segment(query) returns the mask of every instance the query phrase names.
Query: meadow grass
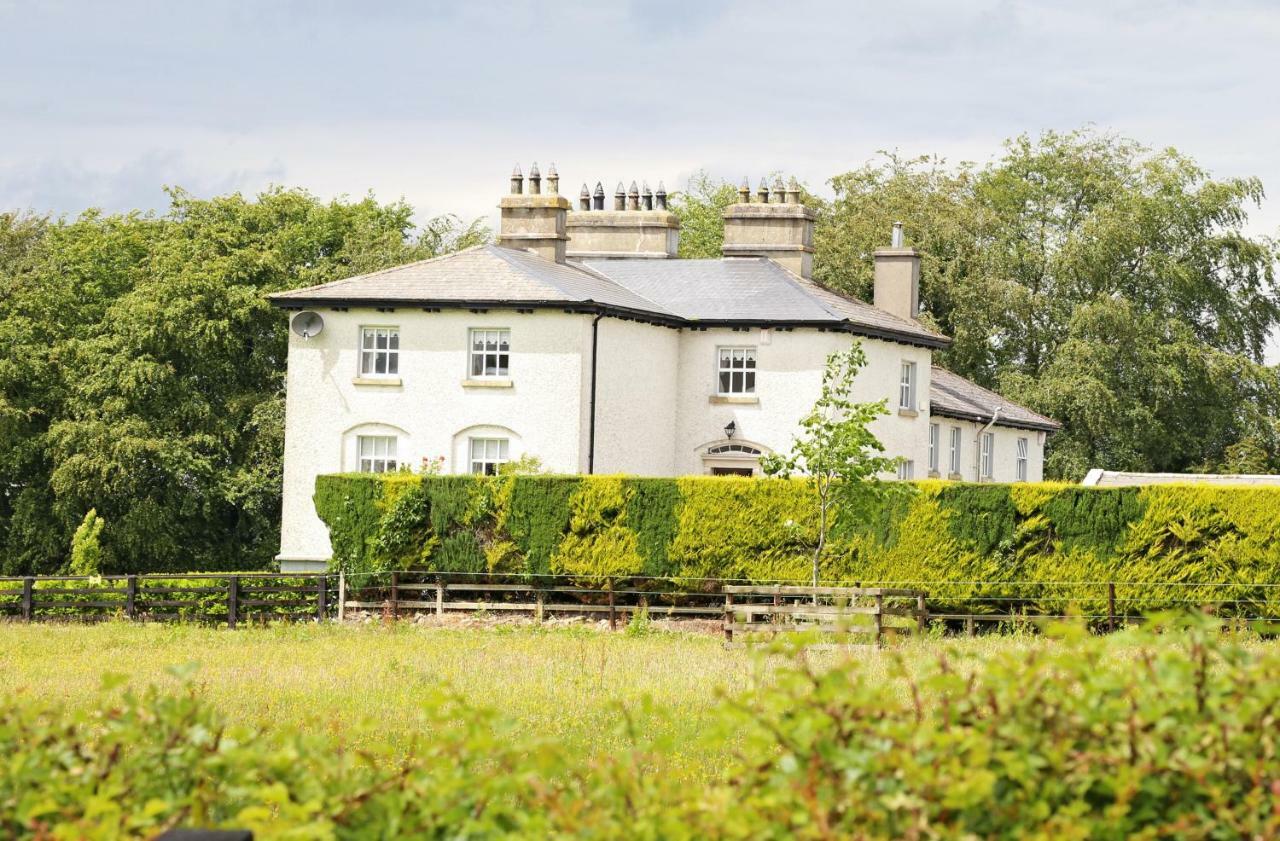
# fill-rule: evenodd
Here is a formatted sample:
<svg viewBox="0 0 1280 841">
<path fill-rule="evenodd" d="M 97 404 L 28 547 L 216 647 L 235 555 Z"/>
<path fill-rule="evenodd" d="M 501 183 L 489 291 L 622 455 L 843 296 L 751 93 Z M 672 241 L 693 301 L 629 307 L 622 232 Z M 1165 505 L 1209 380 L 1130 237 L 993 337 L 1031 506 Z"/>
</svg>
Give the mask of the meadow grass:
<svg viewBox="0 0 1280 841">
<path fill-rule="evenodd" d="M 708 775 L 736 746 L 734 735 L 715 728 L 724 695 L 746 695 L 771 681 L 779 657 L 759 648 L 726 648 L 717 636 L 662 631 L 636 636 L 585 627 L 549 628 L 522 626 L 447 628 L 412 625 L 281 625 L 230 630 L 196 626 L 110 622 L 96 625 L 0 624 L 0 696 L 16 693 L 81 708 L 100 704 L 104 675 L 120 675 L 131 688 L 179 686 L 190 678 L 206 701 L 233 720 L 268 727 L 278 723 L 299 724 L 349 744 L 398 743 L 422 724 L 423 702 L 443 691 L 471 706 L 496 710 L 510 723 L 514 738 L 545 737 L 587 756 L 628 746 L 628 728 L 664 745 L 663 756 L 670 773 Z M 889 648 L 810 655 L 817 658 L 858 657 L 866 674 L 883 682 L 885 692 L 905 692 L 903 681 L 890 675 L 896 657 L 921 664 L 945 647 L 949 656 L 978 663 L 995 652 L 1054 643 L 1029 633 L 940 641 L 930 638 L 900 642 Z M 188 679 L 173 674 L 194 670 Z"/>
</svg>

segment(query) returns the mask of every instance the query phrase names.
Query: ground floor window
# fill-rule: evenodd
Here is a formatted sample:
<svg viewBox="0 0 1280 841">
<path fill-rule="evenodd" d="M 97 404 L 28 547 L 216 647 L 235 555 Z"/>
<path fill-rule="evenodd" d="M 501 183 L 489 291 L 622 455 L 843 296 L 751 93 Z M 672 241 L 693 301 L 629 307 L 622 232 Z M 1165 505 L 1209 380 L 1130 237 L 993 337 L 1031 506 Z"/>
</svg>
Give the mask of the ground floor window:
<svg viewBox="0 0 1280 841">
<path fill-rule="evenodd" d="M 962 432 L 959 427 L 950 427 L 950 441 L 949 464 L 950 474 L 958 476 L 961 472 L 961 454 Z"/>
<path fill-rule="evenodd" d="M 470 456 L 470 472 L 474 474 L 489 475 L 495 475 L 501 465 L 509 461 L 509 440 L 504 438 L 471 438 L 469 442 Z"/>
<path fill-rule="evenodd" d="M 897 479 L 902 480 L 910 480 L 914 478 L 914 462 L 911 460 L 903 460 L 899 462 Z"/>
<path fill-rule="evenodd" d="M 359 472 L 376 473 L 394 472 L 398 468 L 397 455 L 397 438 L 393 436 L 358 436 L 358 447 Z"/>
<path fill-rule="evenodd" d="M 936 473 L 939 469 L 940 431 L 940 424 L 934 423 L 929 426 L 929 469 L 932 473 Z"/>
<path fill-rule="evenodd" d="M 993 478 L 994 468 L 994 433 L 988 432 L 981 435 L 980 444 L 980 455 L 981 477 L 985 479 Z"/>
<path fill-rule="evenodd" d="M 1028 439 L 1024 437 L 1019 437 L 1016 442 L 1016 480 L 1022 482 L 1027 481 L 1028 473 Z"/>
</svg>

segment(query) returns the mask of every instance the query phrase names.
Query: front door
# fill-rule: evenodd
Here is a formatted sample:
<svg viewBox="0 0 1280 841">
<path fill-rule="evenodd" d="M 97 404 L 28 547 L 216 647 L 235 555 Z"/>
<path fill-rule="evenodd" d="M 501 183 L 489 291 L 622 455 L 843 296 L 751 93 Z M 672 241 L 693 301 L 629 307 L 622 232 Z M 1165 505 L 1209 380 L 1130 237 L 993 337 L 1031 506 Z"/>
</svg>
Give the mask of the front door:
<svg viewBox="0 0 1280 841">
<path fill-rule="evenodd" d="M 750 477 L 754 475 L 752 468 L 746 467 L 723 467 L 713 466 L 711 469 L 711 475 L 716 476 L 741 476 Z"/>
</svg>

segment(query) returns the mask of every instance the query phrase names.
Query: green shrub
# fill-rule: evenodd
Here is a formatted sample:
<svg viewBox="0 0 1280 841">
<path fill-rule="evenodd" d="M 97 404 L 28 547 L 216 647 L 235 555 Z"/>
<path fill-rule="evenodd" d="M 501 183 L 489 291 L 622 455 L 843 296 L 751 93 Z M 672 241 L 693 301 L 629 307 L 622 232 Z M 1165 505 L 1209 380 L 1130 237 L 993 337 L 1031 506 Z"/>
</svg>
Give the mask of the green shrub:
<svg viewBox="0 0 1280 841">
<path fill-rule="evenodd" d="M 1078 633 L 996 649 L 944 646 L 841 659 L 825 667 L 802 655 L 771 664 L 775 676 L 742 695 L 726 694 L 703 738 L 733 741 L 732 758 L 696 786 L 663 770 L 676 746 L 652 739 L 622 716 L 629 747 L 589 759 L 546 739 L 518 736 L 503 716 L 427 691 L 420 718 L 388 740 L 349 746 L 320 727 L 299 724 L 253 725 L 217 714 L 204 698 L 191 666 L 175 669 L 186 690 L 121 692 L 118 678 L 107 677 L 98 704 L 70 710 L 35 692 L 0 697 L 0 838 L 152 838 L 171 825 L 250 828 L 263 838 L 567 838 L 630 839 L 1173 838 L 1196 839 L 1275 838 L 1280 834 L 1280 761 L 1274 715 L 1280 704 L 1280 648 L 1242 644 L 1202 619 L 1175 627 L 1096 637 Z"/>
<path fill-rule="evenodd" d="M 837 515 L 821 577 L 840 583 L 914 583 L 928 590 L 936 610 L 967 603 L 967 610 L 1062 612 L 1073 606 L 1091 615 L 1106 611 L 1106 582 L 1117 582 L 1118 606 L 1127 613 L 1224 600 L 1237 616 L 1280 613 L 1280 569 L 1280 488 L 1151 485 L 1143 488 L 1089 488 L 1057 484 L 982 485 L 921 481 L 914 494 L 889 496 L 872 515 L 855 522 Z M 358 475 L 319 477 L 315 506 L 331 530 L 335 568 L 355 572 L 419 569 L 449 572 L 560 573 L 589 578 L 641 576 L 694 590 L 700 578 L 804 582 L 817 533 L 810 488 L 800 481 L 697 477 L 664 479 L 594 476 L 395 476 L 384 478 Z M 1001 596 L 1010 600 L 974 602 Z"/>
<path fill-rule="evenodd" d="M 102 552 L 100 538 L 105 522 L 97 513 L 95 509 L 91 508 L 75 531 L 72 537 L 69 568 L 68 574 L 78 576 L 96 576 L 102 572 Z"/>
</svg>

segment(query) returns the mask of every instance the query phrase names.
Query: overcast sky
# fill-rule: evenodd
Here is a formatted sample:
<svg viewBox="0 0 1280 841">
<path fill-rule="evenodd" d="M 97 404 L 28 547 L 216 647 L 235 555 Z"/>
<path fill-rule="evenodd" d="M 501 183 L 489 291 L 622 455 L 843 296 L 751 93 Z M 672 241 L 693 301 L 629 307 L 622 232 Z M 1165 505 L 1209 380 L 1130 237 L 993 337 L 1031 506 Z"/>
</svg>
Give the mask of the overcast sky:
<svg viewBox="0 0 1280 841">
<path fill-rule="evenodd" d="M 1093 124 L 1156 146 L 1174 145 L 1220 176 L 1257 175 L 1276 195 L 1255 212 L 1251 228 L 1257 233 L 1280 233 L 1280 2 L 953 2 L 841 2 L 662 0 L 523 3 L 489 2 L 79 2 L 0 0 L 0 205 L 73 214 L 92 205 L 112 210 L 163 207 L 162 185 L 180 185 L 199 195 L 285 184 L 320 194 L 406 198 L 424 217 L 443 212 L 490 216 L 514 162 L 557 163 L 564 192 L 575 194 L 582 181 L 663 180 L 672 189 L 698 168 L 731 179 L 778 170 L 796 173 L 814 187 L 887 149 L 984 162 L 1009 136 Z"/>
</svg>

